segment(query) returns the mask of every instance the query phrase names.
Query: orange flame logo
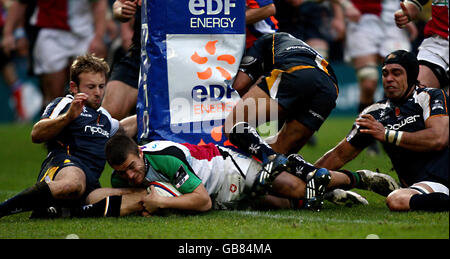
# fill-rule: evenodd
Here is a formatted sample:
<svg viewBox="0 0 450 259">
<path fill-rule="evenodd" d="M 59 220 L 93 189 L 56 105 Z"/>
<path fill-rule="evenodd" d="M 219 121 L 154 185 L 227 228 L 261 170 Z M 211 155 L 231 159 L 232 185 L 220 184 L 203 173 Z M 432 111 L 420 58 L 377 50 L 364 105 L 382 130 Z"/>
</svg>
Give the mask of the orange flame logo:
<svg viewBox="0 0 450 259">
<path fill-rule="evenodd" d="M 209 55 L 215 55 L 216 53 L 216 44 L 219 40 L 213 40 L 215 41 L 211 41 L 207 42 L 204 48 Z M 200 56 L 197 52 L 193 52 L 195 53 L 191 56 L 191 60 L 196 63 L 202 65 L 207 63 L 208 61 L 208 57 L 204 57 Z M 197 72 L 197 77 L 202 80 L 204 80 L 208 79 L 212 76 L 213 70 L 210 66 L 207 69 L 201 72 Z M 217 60 L 225 62 L 230 65 L 234 64 L 237 60 L 231 55 L 225 54 L 217 57 Z M 227 80 L 231 80 L 231 75 L 227 70 L 220 66 L 215 67 L 215 68 L 221 75 L 221 76 Z"/>
</svg>

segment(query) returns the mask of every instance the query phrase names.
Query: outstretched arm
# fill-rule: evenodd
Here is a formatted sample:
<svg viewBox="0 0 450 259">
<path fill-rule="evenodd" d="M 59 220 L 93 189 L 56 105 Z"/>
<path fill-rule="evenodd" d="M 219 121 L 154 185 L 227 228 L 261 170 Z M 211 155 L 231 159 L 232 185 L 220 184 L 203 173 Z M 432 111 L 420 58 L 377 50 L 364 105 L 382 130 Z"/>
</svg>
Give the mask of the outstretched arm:
<svg viewBox="0 0 450 259">
<path fill-rule="evenodd" d="M 203 184 L 200 184 L 193 192 L 189 193 L 176 197 L 164 197 L 159 195 L 156 191 L 154 186 L 151 186 L 151 192 L 146 196 L 142 199 L 143 205 L 147 211 L 151 214 L 155 212 L 159 209 L 165 209 L 169 208 L 190 211 L 199 211 L 201 212 L 210 210 L 212 206 L 212 202 L 210 198 L 208 193 Z"/>
<path fill-rule="evenodd" d="M 314 165 L 317 167 L 321 167 L 326 168 L 332 170 L 336 170 L 341 168 L 347 163 L 355 158 L 363 149 L 356 147 L 352 145 L 344 138 L 339 144 L 330 150 L 321 157 Z"/>
</svg>

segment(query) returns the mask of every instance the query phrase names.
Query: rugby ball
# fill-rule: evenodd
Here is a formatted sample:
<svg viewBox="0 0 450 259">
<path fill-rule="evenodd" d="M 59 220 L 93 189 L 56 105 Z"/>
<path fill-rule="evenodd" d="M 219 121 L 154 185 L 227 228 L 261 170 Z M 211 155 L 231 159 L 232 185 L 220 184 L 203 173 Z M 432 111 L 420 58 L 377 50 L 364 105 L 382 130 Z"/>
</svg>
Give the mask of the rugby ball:
<svg viewBox="0 0 450 259">
<path fill-rule="evenodd" d="M 157 193 L 162 196 L 167 197 L 177 197 L 181 195 L 182 195 L 173 185 L 167 182 L 155 181 L 151 182 L 150 183 L 148 189 L 147 187 L 147 192 L 150 193 L 151 191 L 150 186 L 154 186 Z"/>
</svg>

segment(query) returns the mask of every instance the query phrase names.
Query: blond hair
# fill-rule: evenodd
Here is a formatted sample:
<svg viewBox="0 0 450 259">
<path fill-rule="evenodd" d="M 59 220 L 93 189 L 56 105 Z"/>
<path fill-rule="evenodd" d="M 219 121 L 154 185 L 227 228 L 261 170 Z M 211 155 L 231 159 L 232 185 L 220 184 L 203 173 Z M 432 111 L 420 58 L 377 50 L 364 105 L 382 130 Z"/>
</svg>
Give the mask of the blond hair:
<svg viewBox="0 0 450 259">
<path fill-rule="evenodd" d="M 97 57 L 93 54 L 83 54 L 85 55 L 78 56 L 72 64 L 70 68 L 70 80 L 79 85 L 79 74 L 89 72 L 99 73 L 103 73 L 106 79 L 110 69 L 106 61 L 102 58 Z"/>
</svg>

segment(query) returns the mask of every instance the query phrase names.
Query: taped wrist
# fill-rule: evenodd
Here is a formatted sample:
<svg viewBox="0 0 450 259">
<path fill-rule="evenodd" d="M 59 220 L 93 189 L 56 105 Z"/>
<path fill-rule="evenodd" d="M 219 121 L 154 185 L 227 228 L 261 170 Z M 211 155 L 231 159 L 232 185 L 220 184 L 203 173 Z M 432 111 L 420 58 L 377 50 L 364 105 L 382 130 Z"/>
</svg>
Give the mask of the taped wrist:
<svg viewBox="0 0 450 259">
<path fill-rule="evenodd" d="M 259 77 L 258 75 L 261 70 L 261 65 L 258 59 L 252 56 L 244 56 L 242 59 L 239 69 L 239 71 L 246 73 L 251 79 L 253 82 Z"/>
<path fill-rule="evenodd" d="M 395 144 L 393 145 L 399 146 L 400 144 L 403 133 L 403 131 L 399 131 L 393 130 L 385 129 L 385 136 L 384 138 L 386 143 Z"/>
<path fill-rule="evenodd" d="M 418 7 L 418 9 L 420 13 L 423 9 L 423 5 L 419 2 L 421 1 L 415 0 L 405 0 L 405 3 L 409 3 L 413 4 L 417 9 Z"/>
</svg>

